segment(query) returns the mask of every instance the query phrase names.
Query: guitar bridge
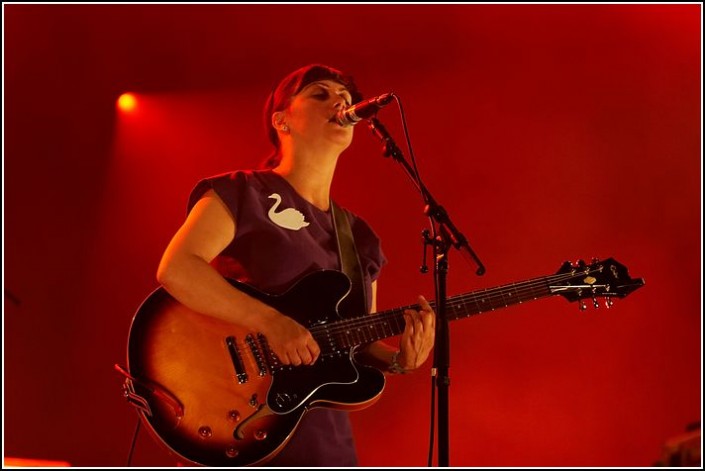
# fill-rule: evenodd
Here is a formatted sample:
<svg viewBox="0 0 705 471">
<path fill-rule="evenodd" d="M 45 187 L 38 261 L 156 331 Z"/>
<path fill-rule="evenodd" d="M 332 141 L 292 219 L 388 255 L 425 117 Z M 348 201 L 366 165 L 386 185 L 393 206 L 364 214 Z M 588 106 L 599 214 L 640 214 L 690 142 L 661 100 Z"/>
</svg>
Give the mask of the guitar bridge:
<svg viewBox="0 0 705 471">
<path fill-rule="evenodd" d="M 249 378 L 244 366 L 240 352 L 237 343 L 235 336 L 229 336 L 225 339 L 229 354 L 235 370 L 237 380 L 240 385 L 247 382 Z"/>
</svg>

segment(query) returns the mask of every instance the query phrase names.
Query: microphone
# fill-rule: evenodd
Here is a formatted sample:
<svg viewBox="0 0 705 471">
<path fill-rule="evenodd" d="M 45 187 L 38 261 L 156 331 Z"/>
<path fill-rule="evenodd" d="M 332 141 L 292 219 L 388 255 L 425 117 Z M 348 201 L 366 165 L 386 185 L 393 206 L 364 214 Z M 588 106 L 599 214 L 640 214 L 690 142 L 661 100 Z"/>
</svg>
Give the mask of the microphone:
<svg viewBox="0 0 705 471">
<path fill-rule="evenodd" d="M 341 126 L 347 126 L 354 125 L 363 119 L 367 119 L 375 115 L 377 111 L 392 101 L 394 94 L 389 92 L 367 100 L 362 101 L 349 107 L 340 110 L 335 117 L 335 121 Z"/>
</svg>

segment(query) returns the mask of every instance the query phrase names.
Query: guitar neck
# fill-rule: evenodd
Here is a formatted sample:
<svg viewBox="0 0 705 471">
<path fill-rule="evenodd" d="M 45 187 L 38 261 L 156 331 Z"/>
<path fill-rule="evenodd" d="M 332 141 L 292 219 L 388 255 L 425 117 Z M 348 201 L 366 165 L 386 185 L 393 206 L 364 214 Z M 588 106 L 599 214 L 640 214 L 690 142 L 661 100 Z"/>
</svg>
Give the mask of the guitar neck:
<svg viewBox="0 0 705 471">
<path fill-rule="evenodd" d="M 513 283 L 493 288 L 479 290 L 447 298 L 446 309 L 446 317 L 450 320 L 455 320 L 550 296 L 556 293 L 551 288 L 551 283 L 558 281 L 561 275 L 536 278 L 522 282 Z M 405 325 L 403 313 L 406 309 L 420 310 L 420 305 L 414 304 L 363 316 L 343 320 L 314 327 L 311 331 L 321 345 L 331 345 L 342 348 L 349 348 L 398 335 L 403 332 Z M 435 303 L 430 303 L 435 310 Z"/>
</svg>

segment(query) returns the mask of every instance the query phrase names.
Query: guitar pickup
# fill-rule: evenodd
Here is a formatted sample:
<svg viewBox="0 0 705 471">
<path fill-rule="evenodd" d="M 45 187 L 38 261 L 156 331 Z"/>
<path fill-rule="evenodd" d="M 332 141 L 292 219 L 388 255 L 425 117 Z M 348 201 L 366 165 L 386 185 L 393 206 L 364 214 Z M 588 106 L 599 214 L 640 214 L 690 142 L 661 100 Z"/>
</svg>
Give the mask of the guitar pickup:
<svg viewBox="0 0 705 471">
<path fill-rule="evenodd" d="M 237 380 L 240 385 L 247 382 L 249 378 L 244 366 L 237 344 L 235 337 L 230 336 L 226 338 L 226 343 L 235 371 Z"/>
<path fill-rule="evenodd" d="M 265 360 L 266 366 L 268 366 L 270 374 L 273 375 L 282 369 L 282 365 L 280 363 L 278 358 L 270 348 L 266 338 L 263 334 L 259 333 L 257 335 L 257 339 L 259 343 L 263 359 Z"/>
<path fill-rule="evenodd" d="M 255 360 L 258 370 L 258 374 L 261 378 L 267 374 L 267 368 L 265 360 L 263 355 L 254 338 L 252 334 L 248 334 L 245 339 L 246 343 L 250 349 Z"/>
</svg>

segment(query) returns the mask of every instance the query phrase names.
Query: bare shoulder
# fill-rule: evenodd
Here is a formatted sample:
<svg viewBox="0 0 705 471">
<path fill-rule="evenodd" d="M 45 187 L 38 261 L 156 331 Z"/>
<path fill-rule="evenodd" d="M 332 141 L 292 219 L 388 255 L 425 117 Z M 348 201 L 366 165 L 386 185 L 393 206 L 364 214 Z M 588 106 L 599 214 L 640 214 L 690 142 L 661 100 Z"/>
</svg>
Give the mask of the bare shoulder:
<svg viewBox="0 0 705 471">
<path fill-rule="evenodd" d="M 205 258 L 210 259 L 222 251 L 234 238 L 236 229 L 234 219 L 226 205 L 213 189 L 206 192 L 193 207 L 179 232 L 184 245 L 190 252 L 199 254 Z"/>
<path fill-rule="evenodd" d="M 213 189 L 208 189 L 196 203 L 191 211 L 190 210 L 189 217 L 193 214 L 196 218 L 211 217 L 219 219 L 224 218 L 234 222 L 232 215 L 226 204 Z"/>
</svg>

